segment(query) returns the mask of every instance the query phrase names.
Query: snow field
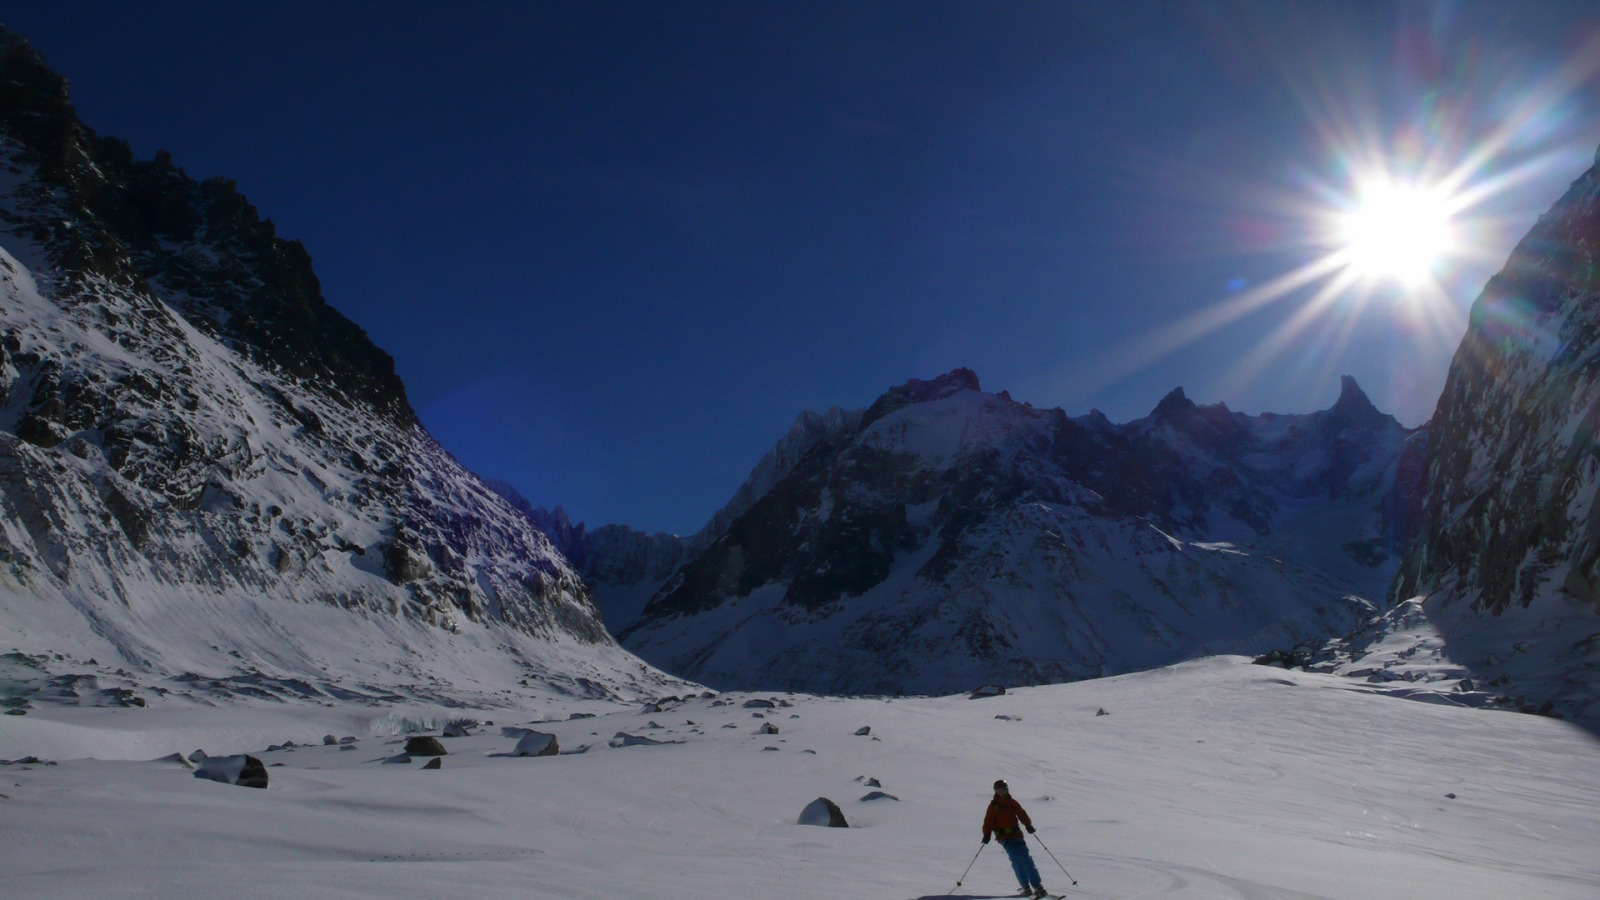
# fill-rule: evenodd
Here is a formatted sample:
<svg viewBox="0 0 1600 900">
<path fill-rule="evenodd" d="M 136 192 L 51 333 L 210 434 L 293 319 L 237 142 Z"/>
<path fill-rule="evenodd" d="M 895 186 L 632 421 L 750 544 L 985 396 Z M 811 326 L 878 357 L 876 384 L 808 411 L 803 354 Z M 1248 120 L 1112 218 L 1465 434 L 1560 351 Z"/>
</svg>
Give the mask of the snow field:
<svg viewBox="0 0 1600 900">
<path fill-rule="evenodd" d="M 128 896 L 209 897 L 892 898 L 943 897 L 974 855 L 991 781 L 1006 777 L 1050 849 L 1081 883 L 1068 896 L 1248 898 L 1591 898 L 1599 895 L 1600 745 L 1592 734 L 1556 719 L 1411 702 L 1354 691 L 1348 679 L 1259 667 L 1225 656 L 1119 678 L 1018 690 L 999 698 L 844 699 L 794 696 L 792 708 L 744 709 L 745 693 L 666 705 L 662 711 L 603 711 L 595 718 L 528 724 L 571 706 L 553 699 L 548 710 L 270 706 L 253 708 L 47 709 L 0 719 L 0 759 L 47 754 L 59 765 L 0 765 L 0 860 L 8 897 Z M 269 765 L 272 786 L 264 792 L 203 781 L 175 762 L 139 761 L 202 747 L 210 754 L 251 752 Z M 437 725 L 466 716 L 495 721 L 472 736 L 447 740 L 441 771 L 394 763 L 407 721 Z M 1003 851 L 987 846 L 956 896 L 996 896 L 1015 890 Z M 508 724 L 555 733 L 566 756 L 512 759 Z M 852 829 L 798 826 L 800 810 L 820 795 L 840 803 Z M 1032 852 L 1049 889 L 1071 886 L 1037 842 Z M 617 732 L 685 743 L 612 748 Z M 357 736 L 356 751 L 321 745 L 324 733 Z M 873 776 L 895 800 L 862 801 Z M 312 746 L 265 751 L 285 739 Z"/>
</svg>

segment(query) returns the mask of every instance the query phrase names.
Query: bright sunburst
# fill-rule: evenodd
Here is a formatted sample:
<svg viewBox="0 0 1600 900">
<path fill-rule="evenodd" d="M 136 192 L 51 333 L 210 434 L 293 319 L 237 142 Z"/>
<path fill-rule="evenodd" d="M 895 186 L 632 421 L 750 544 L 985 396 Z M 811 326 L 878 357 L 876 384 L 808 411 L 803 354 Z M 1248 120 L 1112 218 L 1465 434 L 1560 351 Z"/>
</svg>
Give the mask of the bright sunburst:
<svg viewBox="0 0 1600 900">
<path fill-rule="evenodd" d="M 1267 377 L 1327 384 L 1350 357 L 1352 342 L 1392 336 L 1397 359 L 1420 359 L 1416 365 L 1396 363 L 1396 371 L 1419 372 L 1424 364 L 1443 368 L 1467 328 L 1466 305 L 1505 258 L 1512 239 L 1527 223 L 1506 217 L 1508 195 L 1557 171 L 1580 171 L 1589 159 L 1586 146 L 1575 152 L 1577 98 L 1600 69 L 1600 32 L 1594 33 L 1559 66 L 1532 78 L 1510 54 L 1494 65 L 1428 65 L 1417 69 L 1418 84 L 1389 86 L 1402 102 L 1385 109 L 1364 65 L 1348 68 L 1338 54 L 1312 53 L 1321 44 L 1308 43 L 1309 74 L 1290 80 L 1322 148 L 1296 167 L 1289 192 L 1237 190 L 1228 200 L 1251 209 L 1230 222 L 1258 248 L 1293 261 L 1275 275 L 1231 279 L 1214 299 L 1098 352 L 1071 371 L 1078 392 L 1090 394 L 1279 304 L 1277 324 L 1238 347 L 1233 363 L 1215 375 L 1215 389 L 1225 397 Z M 1227 181 L 1228 172 L 1184 171 L 1188 182 Z M 1172 166 L 1172 160 L 1158 156 L 1154 168 Z"/>
<path fill-rule="evenodd" d="M 1414 287 L 1424 282 L 1455 248 L 1451 226 L 1452 206 L 1450 199 L 1440 188 L 1376 179 L 1360 187 L 1355 207 L 1344 214 L 1338 222 L 1338 238 L 1342 241 L 1353 273 L 1368 279 L 1394 281 L 1405 287 Z"/>
</svg>

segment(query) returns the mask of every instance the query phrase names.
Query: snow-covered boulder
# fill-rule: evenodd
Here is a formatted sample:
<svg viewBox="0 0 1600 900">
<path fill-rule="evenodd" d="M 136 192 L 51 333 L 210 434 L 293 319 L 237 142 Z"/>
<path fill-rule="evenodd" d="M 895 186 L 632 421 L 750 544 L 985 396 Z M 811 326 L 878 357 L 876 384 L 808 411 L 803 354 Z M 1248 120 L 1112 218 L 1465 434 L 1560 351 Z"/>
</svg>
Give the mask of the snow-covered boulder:
<svg viewBox="0 0 1600 900">
<path fill-rule="evenodd" d="M 1007 692 L 1003 686 L 995 684 L 984 685 L 972 691 L 969 695 L 971 699 L 977 699 L 1003 695 Z"/>
<path fill-rule="evenodd" d="M 560 754 L 559 745 L 555 735 L 542 733 L 535 731 L 529 731 L 520 738 L 512 754 L 514 756 L 552 756 Z"/>
<path fill-rule="evenodd" d="M 268 771 L 260 760 L 253 756 L 242 755 L 207 757 L 200 762 L 195 772 L 195 777 L 233 785 L 266 789 L 268 785 Z"/>
<path fill-rule="evenodd" d="M 833 801 L 824 797 L 819 797 L 806 806 L 799 815 L 798 824 L 829 827 L 849 827 L 840 807 Z"/>
</svg>

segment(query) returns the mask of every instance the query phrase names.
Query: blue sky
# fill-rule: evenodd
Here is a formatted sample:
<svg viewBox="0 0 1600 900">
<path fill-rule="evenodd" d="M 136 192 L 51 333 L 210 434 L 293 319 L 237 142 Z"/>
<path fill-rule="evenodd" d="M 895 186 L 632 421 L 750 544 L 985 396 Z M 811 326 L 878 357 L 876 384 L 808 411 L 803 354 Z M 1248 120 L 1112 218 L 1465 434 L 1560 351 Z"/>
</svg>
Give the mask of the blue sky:
<svg viewBox="0 0 1600 900">
<path fill-rule="evenodd" d="M 1600 14 L 1591 3 L 1363 3 L 725 2 L 201 3 L 53 0 L 0 13 L 68 77 L 80 115 L 95 131 L 128 139 L 142 158 L 166 148 L 193 177 L 229 176 L 283 235 L 305 242 L 329 300 L 389 351 L 426 426 L 468 466 L 584 520 L 687 533 L 700 527 L 802 409 L 867 405 L 888 386 L 965 366 L 1022 401 L 1126 421 L 1145 415 L 1171 388 L 1245 412 L 1306 412 L 1331 406 L 1344 373 L 1409 426 L 1429 418 L 1470 302 L 1528 225 L 1591 163 L 1600 134 L 1596 96 Z M 1379 283 L 1328 284 L 1329 223 L 1375 169 L 1419 180 L 1449 172 L 1472 201 L 1455 218 L 1461 251 L 1441 262 L 1426 290 Z"/>
</svg>

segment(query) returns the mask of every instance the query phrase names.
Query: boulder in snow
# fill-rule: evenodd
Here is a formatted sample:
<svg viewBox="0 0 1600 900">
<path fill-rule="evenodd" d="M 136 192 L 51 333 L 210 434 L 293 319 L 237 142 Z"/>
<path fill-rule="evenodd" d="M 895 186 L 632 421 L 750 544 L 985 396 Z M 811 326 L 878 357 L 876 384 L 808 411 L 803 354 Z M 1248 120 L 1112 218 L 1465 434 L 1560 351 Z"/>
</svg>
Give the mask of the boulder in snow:
<svg viewBox="0 0 1600 900">
<path fill-rule="evenodd" d="M 520 738 L 511 755 L 516 756 L 553 756 L 559 754 L 559 745 L 555 735 L 542 733 L 530 730 Z"/>
<path fill-rule="evenodd" d="M 744 708 L 752 709 L 761 708 L 775 708 L 776 704 L 769 700 L 763 699 L 752 699 L 747 701 L 743 705 Z"/>
<path fill-rule="evenodd" d="M 268 785 L 268 775 L 266 767 L 260 760 L 253 756 L 241 754 L 221 757 L 208 757 L 200 762 L 195 772 L 195 777 L 239 786 L 265 789 Z"/>
<path fill-rule="evenodd" d="M 1003 686 L 990 684 L 982 686 L 972 691 L 969 696 L 972 699 L 977 699 L 1003 695 L 1007 692 Z"/>
<path fill-rule="evenodd" d="M 779 727 L 769 722 L 762 725 L 760 729 L 759 728 L 757 734 L 767 734 L 774 735 L 779 733 Z"/>
<path fill-rule="evenodd" d="M 409 739 L 405 746 L 406 754 L 416 756 L 446 756 L 448 752 L 438 738 L 430 736 L 417 736 Z"/>
<path fill-rule="evenodd" d="M 631 746 L 642 746 L 659 745 L 671 743 L 681 743 L 674 741 L 659 741 L 646 737 L 619 732 L 609 742 L 611 747 L 616 748 Z"/>
<path fill-rule="evenodd" d="M 798 824 L 831 827 L 849 827 L 840 807 L 833 801 L 824 797 L 819 797 L 804 808 L 798 818 Z"/>
<path fill-rule="evenodd" d="M 422 767 L 427 770 L 433 770 L 442 769 L 442 758 L 438 757 L 435 757 Z"/>
<path fill-rule="evenodd" d="M 324 746 L 336 746 L 339 742 L 337 737 L 332 734 L 327 734 L 323 736 L 322 742 Z"/>
<path fill-rule="evenodd" d="M 868 736 L 871 732 L 870 726 L 863 726 L 854 732 L 854 736 Z"/>
<path fill-rule="evenodd" d="M 1270 666 L 1288 669 L 1298 664 L 1293 654 L 1281 649 L 1274 649 L 1265 654 L 1254 659 L 1253 663 L 1257 665 Z"/>
<path fill-rule="evenodd" d="M 859 799 L 862 802 L 867 802 L 885 799 L 895 801 L 900 800 L 897 796 L 881 791 L 876 790 L 868 793 Z"/>
<path fill-rule="evenodd" d="M 443 737 L 451 738 L 466 737 L 472 735 L 467 726 L 456 722 L 451 722 L 444 727 L 442 734 Z"/>
</svg>

